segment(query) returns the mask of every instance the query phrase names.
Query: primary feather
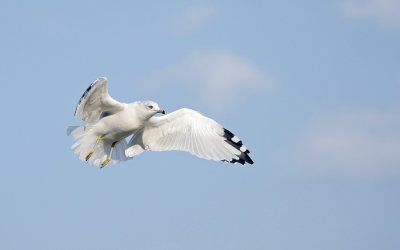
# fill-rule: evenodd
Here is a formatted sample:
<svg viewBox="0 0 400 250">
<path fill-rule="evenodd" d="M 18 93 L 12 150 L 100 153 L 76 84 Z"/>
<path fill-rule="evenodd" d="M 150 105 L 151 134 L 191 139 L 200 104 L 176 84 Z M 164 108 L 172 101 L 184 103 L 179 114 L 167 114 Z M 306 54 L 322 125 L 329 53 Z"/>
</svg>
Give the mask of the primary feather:
<svg viewBox="0 0 400 250">
<path fill-rule="evenodd" d="M 75 111 L 75 117 L 81 117 L 85 122 L 90 123 L 97 121 L 102 114 L 106 114 L 105 116 L 118 112 L 122 110 L 124 106 L 123 104 L 115 100 L 108 94 L 107 83 L 107 77 L 100 77 L 93 82 L 87 89 L 83 94 L 79 101 Z"/>
</svg>

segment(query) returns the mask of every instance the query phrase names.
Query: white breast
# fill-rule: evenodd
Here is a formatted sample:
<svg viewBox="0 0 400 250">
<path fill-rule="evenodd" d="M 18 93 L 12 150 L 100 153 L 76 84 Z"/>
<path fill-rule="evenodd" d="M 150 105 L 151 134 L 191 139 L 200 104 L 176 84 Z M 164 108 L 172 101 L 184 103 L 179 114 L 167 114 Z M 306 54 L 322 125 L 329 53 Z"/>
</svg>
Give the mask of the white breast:
<svg viewBox="0 0 400 250">
<path fill-rule="evenodd" d="M 114 142 L 114 141 L 118 141 L 127 137 L 131 135 L 142 128 L 144 123 L 144 118 L 137 111 L 134 107 L 129 107 L 115 114 L 105 117 L 98 122 L 95 126 L 96 133 L 103 135 L 103 140 Z"/>
</svg>

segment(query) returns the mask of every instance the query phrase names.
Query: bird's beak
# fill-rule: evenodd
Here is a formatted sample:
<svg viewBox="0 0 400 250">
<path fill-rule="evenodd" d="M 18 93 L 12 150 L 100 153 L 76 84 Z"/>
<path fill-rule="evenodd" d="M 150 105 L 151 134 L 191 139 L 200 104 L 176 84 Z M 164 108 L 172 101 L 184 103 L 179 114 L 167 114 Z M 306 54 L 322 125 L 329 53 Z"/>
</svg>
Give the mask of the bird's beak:
<svg viewBox="0 0 400 250">
<path fill-rule="evenodd" d="M 165 113 L 165 111 L 161 109 L 157 111 L 159 112 L 158 113 L 166 114 Z"/>
</svg>

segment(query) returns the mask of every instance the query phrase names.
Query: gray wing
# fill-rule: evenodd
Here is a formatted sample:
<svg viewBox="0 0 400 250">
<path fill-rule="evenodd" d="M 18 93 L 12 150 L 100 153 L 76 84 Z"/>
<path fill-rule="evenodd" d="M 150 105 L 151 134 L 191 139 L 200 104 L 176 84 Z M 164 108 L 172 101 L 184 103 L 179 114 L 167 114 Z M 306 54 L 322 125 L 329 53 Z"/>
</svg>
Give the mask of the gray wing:
<svg viewBox="0 0 400 250">
<path fill-rule="evenodd" d="M 83 94 L 79 101 L 75 111 L 75 117 L 80 117 L 87 123 L 92 123 L 98 120 L 102 116 L 109 115 L 121 111 L 124 107 L 125 103 L 120 103 L 109 96 L 107 88 L 107 77 L 100 77 L 94 81 Z"/>
<path fill-rule="evenodd" d="M 167 115 L 158 117 L 152 117 L 143 129 L 132 138 L 126 151 L 127 156 L 131 157 L 142 152 L 144 150 L 160 151 L 177 150 L 186 151 L 201 158 L 213 160 L 244 164 L 253 164 L 252 160 L 249 156 L 249 151 L 243 144 L 241 140 L 228 130 L 213 120 L 196 111 L 188 109 L 181 109 Z"/>
</svg>

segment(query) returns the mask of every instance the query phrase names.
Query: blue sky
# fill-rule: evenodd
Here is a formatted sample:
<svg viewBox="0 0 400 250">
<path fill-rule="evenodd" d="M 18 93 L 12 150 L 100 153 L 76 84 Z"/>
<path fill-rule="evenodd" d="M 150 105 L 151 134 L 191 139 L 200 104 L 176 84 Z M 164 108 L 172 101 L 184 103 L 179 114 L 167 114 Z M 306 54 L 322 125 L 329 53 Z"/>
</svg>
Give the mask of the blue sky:
<svg viewBox="0 0 400 250">
<path fill-rule="evenodd" d="M 400 213 L 400 98 L 400 0 L 276 1 L 163 1 L 145 3 L 141 1 L 4 1 L 0 1 L 0 64 L 2 99 L 2 132 L 0 190 L 0 249 L 317 249 L 399 249 Z M 198 110 L 214 119 L 238 135 L 249 149 L 255 165 L 239 166 L 199 159 L 183 152 L 146 152 L 130 161 L 100 169 L 81 163 L 69 148 L 74 141 L 64 133 L 67 126 L 81 124 L 73 115 L 77 101 L 89 84 L 99 76 L 108 76 L 110 95 L 122 102 L 152 99 L 168 112 L 184 107 Z"/>
</svg>

